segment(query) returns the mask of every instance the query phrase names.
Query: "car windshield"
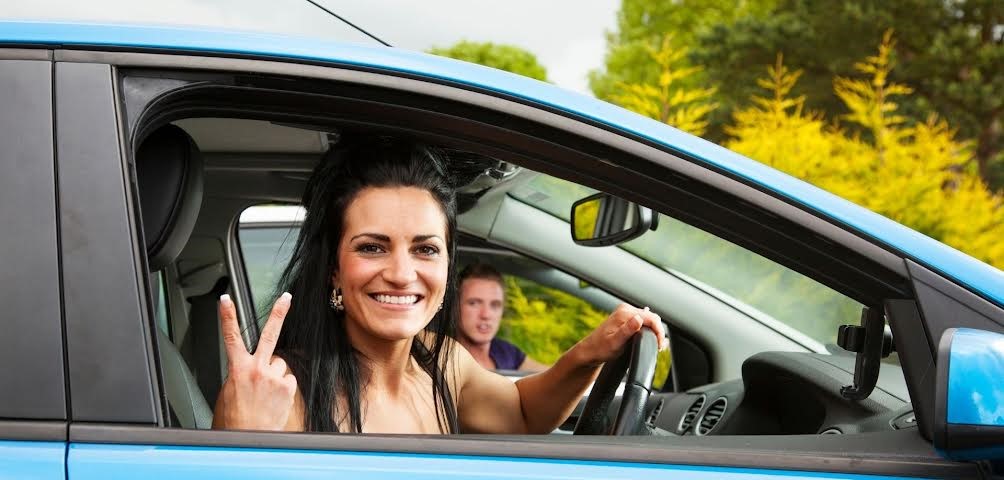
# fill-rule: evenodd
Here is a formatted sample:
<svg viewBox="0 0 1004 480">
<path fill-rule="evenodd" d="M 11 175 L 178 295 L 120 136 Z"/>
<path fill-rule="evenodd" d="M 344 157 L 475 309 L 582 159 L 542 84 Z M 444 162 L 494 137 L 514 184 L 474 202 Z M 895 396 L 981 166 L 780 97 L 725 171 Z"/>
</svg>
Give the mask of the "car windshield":
<svg viewBox="0 0 1004 480">
<path fill-rule="evenodd" d="M 269 34 L 276 34 L 377 45 L 376 41 L 305 0 L 192 0 L 168 2 L 143 2 L 116 0 L 92 0 L 85 2 L 58 0 L 41 0 L 30 2 L 6 2 L 3 9 L 4 20 L 88 23 L 119 23 L 145 25 L 218 29 Z M 337 13 L 337 7 L 330 2 L 319 2 Z"/>
<path fill-rule="evenodd" d="M 746 249 L 670 217 L 660 214 L 657 229 L 618 246 L 686 281 L 762 322 L 769 324 L 779 322 L 792 328 L 822 345 L 835 343 L 838 325 L 858 323 L 864 305 L 795 271 L 778 264 Z M 582 186 L 542 174 L 510 192 L 517 199 L 568 222 L 572 203 L 597 191 Z"/>
</svg>

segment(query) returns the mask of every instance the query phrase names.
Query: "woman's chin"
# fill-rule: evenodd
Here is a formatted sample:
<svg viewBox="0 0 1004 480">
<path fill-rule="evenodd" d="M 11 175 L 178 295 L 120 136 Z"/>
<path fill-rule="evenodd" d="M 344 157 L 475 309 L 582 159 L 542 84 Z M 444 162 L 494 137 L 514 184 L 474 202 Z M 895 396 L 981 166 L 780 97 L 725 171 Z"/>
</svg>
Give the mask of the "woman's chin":
<svg viewBox="0 0 1004 480">
<path fill-rule="evenodd" d="M 369 326 L 372 328 L 367 328 L 374 337 L 389 341 L 395 341 L 411 339 L 424 329 L 428 322 L 421 320 L 392 320 Z"/>
</svg>

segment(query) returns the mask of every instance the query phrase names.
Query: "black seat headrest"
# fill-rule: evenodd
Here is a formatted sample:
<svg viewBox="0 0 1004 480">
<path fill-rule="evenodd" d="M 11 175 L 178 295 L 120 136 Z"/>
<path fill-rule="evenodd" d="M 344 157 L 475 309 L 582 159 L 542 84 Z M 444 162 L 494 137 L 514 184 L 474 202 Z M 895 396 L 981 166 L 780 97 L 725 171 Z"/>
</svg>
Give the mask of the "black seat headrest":
<svg viewBox="0 0 1004 480">
<path fill-rule="evenodd" d="M 143 225 L 150 271 L 157 271 L 173 262 L 188 241 L 199 213 L 203 192 L 203 162 L 197 146 L 190 136 L 182 129 L 173 125 L 165 125 L 150 134 L 140 145 L 135 158 Z"/>
</svg>

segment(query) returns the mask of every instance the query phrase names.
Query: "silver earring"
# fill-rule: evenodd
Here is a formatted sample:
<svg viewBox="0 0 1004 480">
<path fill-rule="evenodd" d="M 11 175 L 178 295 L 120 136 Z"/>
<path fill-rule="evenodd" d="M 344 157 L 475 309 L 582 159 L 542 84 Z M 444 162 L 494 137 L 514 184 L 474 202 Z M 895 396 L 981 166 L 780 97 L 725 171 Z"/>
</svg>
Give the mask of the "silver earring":
<svg viewBox="0 0 1004 480">
<path fill-rule="evenodd" d="M 329 303 L 330 307 L 336 312 L 340 312 L 344 311 L 343 297 L 342 296 L 339 289 L 333 287 Z"/>
</svg>

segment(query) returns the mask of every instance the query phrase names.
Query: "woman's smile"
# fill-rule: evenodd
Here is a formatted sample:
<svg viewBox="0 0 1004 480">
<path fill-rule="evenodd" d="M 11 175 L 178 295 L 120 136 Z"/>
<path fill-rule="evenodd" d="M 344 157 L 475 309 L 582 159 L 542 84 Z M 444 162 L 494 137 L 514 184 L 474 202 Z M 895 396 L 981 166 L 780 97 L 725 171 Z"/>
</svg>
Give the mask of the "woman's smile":
<svg viewBox="0 0 1004 480">
<path fill-rule="evenodd" d="M 383 293 L 370 293 L 370 297 L 387 308 L 404 310 L 416 307 L 418 303 L 424 299 L 424 296 L 419 294 Z"/>
</svg>

